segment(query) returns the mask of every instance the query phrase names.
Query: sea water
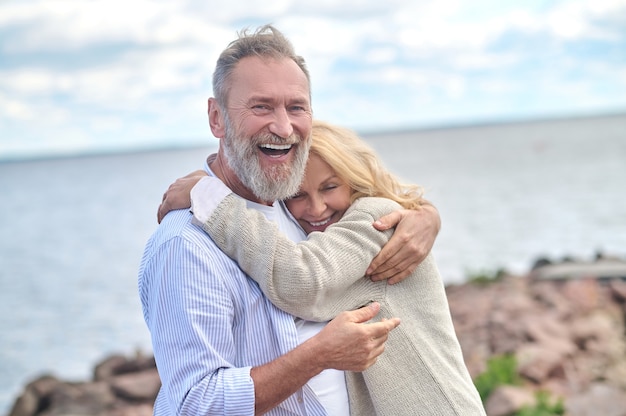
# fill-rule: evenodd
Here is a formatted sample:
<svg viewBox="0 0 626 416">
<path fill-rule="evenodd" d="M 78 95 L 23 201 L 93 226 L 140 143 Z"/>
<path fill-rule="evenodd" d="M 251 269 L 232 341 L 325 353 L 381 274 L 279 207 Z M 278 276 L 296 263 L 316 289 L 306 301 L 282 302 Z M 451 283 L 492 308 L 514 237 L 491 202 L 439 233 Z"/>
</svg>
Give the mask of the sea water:
<svg viewBox="0 0 626 416">
<path fill-rule="evenodd" d="M 208 148 L 0 163 L 0 414 L 6 414 L 25 383 L 46 372 L 67 380 L 89 380 L 94 364 L 112 353 L 151 352 L 149 336 L 144 324 L 137 292 L 137 270 L 145 242 L 156 227 L 156 211 L 162 195 L 174 179 L 201 167 L 205 157 L 215 149 Z M 446 284 L 463 282 L 468 275 L 505 269 L 518 274 L 527 271 L 537 257 L 556 259 L 567 256 L 590 260 L 599 252 L 626 258 L 626 115 L 602 117 L 446 128 L 363 136 L 380 154 L 386 166 L 405 181 L 422 185 L 442 216 L 442 227 L 433 251 Z"/>
</svg>

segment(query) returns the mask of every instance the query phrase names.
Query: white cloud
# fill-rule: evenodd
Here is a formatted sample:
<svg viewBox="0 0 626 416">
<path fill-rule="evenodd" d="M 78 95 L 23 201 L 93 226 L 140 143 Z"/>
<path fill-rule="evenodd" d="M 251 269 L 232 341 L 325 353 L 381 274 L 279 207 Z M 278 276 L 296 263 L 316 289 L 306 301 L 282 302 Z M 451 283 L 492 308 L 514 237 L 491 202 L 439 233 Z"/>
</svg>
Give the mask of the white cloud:
<svg viewBox="0 0 626 416">
<path fill-rule="evenodd" d="M 20 100 L 10 99 L 7 97 L 0 95 L 0 107 L 8 118 L 18 121 L 29 121 L 34 119 L 36 114 L 30 107 Z"/>
<path fill-rule="evenodd" d="M 621 18 L 621 24 L 626 23 L 626 2 L 619 0 L 599 0 L 595 1 L 586 1 L 564 2 L 560 4 L 551 11 L 547 17 L 547 25 L 554 34 L 566 39 L 589 38 L 594 39 L 611 38 L 615 39 L 619 34 L 619 31 L 623 37 L 624 26 L 617 25 L 612 27 L 604 25 L 605 22 Z"/>
<path fill-rule="evenodd" d="M 367 51 L 362 59 L 369 64 L 387 64 L 392 63 L 397 60 L 398 54 L 397 49 L 396 49 L 389 46 L 385 47 L 375 47 Z"/>
<path fill-rule="evenodd" d="M 3 12 L 0 16 L 0 27 L 18 28 L 12 42 L 4 45 L 11 51 L 52 51 L 75 50 L 103 43 L 129 43 L 139 45 L 169 45 L 187 42 L 222 45 L 232 38 L 233 33 L 224 25 L 213 20 L 219 18 L 220 13 L 198 14 L 193 12 L 192 5 L 182 1 L 116 0 L 41 0 L 27 1 L 1 6 Z M 230 7 L 220 8 L 224 16 L 224 9 L 231 9 L 231 15 L 235 14 L 232 2 Z"/>
<path fill-rule="evenodd" d="M 23 0 L 0 2 L 0 124 L 5 132 L 0 138 L 0 153 L 10 140 L 41 144 L 44 136 L 59 146 L 89 146 L 106 137 L 145 143 L 172 137 L 208 137 L 205 115 L 206 98 L 211 94 L 210 76 L 219 53 L 241 27 L 273 22 L 292 40 L 298 52 L 306 57 L 312 76 L 315 112 L 334 122 L 367 127 L 420 124 L 468 119 L 524 110 L 524 115 L 549 108 L 576 109 L 574 102 L 585 102 L 588 109 L 626 106 L 626 1 L 618 0 L 522 2 L 439 0 L 374 2 L 364 0 L 301 2 L 291 0 L 220 2 L 170 0 L 157 2 L 145 0 Z"/>
</svg>

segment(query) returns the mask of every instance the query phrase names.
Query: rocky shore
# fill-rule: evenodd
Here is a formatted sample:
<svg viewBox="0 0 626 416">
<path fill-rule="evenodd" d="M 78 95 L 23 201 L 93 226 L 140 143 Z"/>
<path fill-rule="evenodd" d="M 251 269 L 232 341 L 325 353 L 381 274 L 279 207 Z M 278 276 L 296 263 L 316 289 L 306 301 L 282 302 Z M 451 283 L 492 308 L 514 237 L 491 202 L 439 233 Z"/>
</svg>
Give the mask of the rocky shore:
<svg viewBox="0 0 626 416">
<path fill-rule="evenodd" d="M 514 357 L 518 379 L 517 383 L 496 385 L 484 401 L 488 416 L 515 415 L 520 409 L 537 407 L 538 392 L 543 392 L 551 401 L 563 403 L 563 411 L 558 413 L 523 413 L 528 414 L 564 414 L 572 416 L 626 416 L 626 262 L 601 258 L 591 263 L 539 261 L 527 275 L 517 277 L 502 271 L 495 276 L 475 278 L 461 285 L 447 286 L 447 291 L 452 315 L 468 368 L 475 379 L 487 371 L 490 360 L 499 357 Z M 152 414 L 152 404 L 160 386 L 160 382 L 153 357 L 140 355 L 134 357 L 110 356 L 94 367 L 93 380 L 78 382 L 63 381 L 50 375 L 40 376 L 27 385 L 12 407 L 9 416 L 97 415 L 102 416 L 140 416 Z"/>
<path fill-rule="evenodd" d="M 565 262 L 558 264 L 542 263 L 525 276 L 510 276 L 505 273 L 492 281 L 475 282 L 446 288 L 456 330 L 463 349 L 466 363 L 474 379 L 486 370 L 486 364 L 490 358 L 510 355 L 516 357 L 519 385 L 497 387 L 484 402 L 489 416 L 511 415 L 524 406 L 535 406 L 536 392 L 545 391 L 554 399 L 562 399 L 564 406 L 564 414 L 572 416 L 626 416 L 626 263 L 620 260 L 600 259 L 592 263 Z M 555 274 L 550 272 L 561 267 L 570 268 L 571 274 Z M 597 273 L 605 267 L 612 268 L 610 273 Z"/>
</svg>

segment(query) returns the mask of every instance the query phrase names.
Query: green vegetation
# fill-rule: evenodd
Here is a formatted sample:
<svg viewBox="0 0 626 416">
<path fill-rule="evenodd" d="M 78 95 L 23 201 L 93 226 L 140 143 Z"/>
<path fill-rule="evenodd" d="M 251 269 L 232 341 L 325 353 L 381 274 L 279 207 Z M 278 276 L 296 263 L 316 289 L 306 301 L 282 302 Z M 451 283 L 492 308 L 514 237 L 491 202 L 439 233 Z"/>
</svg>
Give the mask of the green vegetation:
<svg viewBox="0 0 626 416">
<path fill-rule="evenodd" d="M 565 415 L 565 410 L 563 401 L 561 398 L 552 401 L 548 392 L 544 391 L 538 391 L 536 394 L 536 402 L 535 406 L 526 406 L 519 410 L 514 416 L 546 416 Z"/>
<path fill-rule="evenodd" d="M 474 380 L 474 383 L 484 404 L 487 399 L 496 388 L 502 385 L 521 385 L 521 378 L 517 372 L 517 361 L 514 355 L 506 354 L 505 355 L 495 356 L 489 359 L 487 363 L 487 369 Z M 565 410 L 562 399 L 551 400 L 549 393 L 544 391 L 540 391 L 536 393 L 536 402 L 534 406 L 525 406 L 512 416 L 546 416 L 565 415 Z"/>
<path fill-rule="evenodd" d="M 517 362 L 515 356 L 507 354 L 508 355 L 495 356 L 489 359 L 487 363 L 487 367 L 486 371 L 478 376 L 474 381 L 481 398 L 484 403 L 491 393 L 500 385 L 521 385 L 521 380 L 517 372 Z"/>
<path fill-rule="evenodd" d="M 503 269 L 499 269 L 495 271 L 484 271 L 466 272 L 468 282 L 474 284 L 483 285 L 487 285 L 491 283 L 495 282 L 501 279 L 506 275 L 506 271 Z"/>
</svg>

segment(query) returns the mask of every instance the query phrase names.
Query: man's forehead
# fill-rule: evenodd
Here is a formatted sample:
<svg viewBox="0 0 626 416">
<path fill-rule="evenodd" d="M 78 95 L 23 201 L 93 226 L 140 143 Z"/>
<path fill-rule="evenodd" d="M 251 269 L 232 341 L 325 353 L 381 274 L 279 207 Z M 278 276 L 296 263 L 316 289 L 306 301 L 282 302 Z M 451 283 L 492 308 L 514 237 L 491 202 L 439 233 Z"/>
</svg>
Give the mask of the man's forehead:
<svg viewBox="0 0 626 416">
<path fill-rule="evenodd" d="M 242 59 L 236 66 L 233 71 L 231 81 L 231 91 L 246 92 L 248 96 L 259 98 L 264 96 L 268 98 L 277 93 L 290 95 L 295 99 L 308 101 L 310 94 L 308 79 L 300 67 L 292 60 L 288 58 L 263 58 L 254 56 Z"/>
</svg>

